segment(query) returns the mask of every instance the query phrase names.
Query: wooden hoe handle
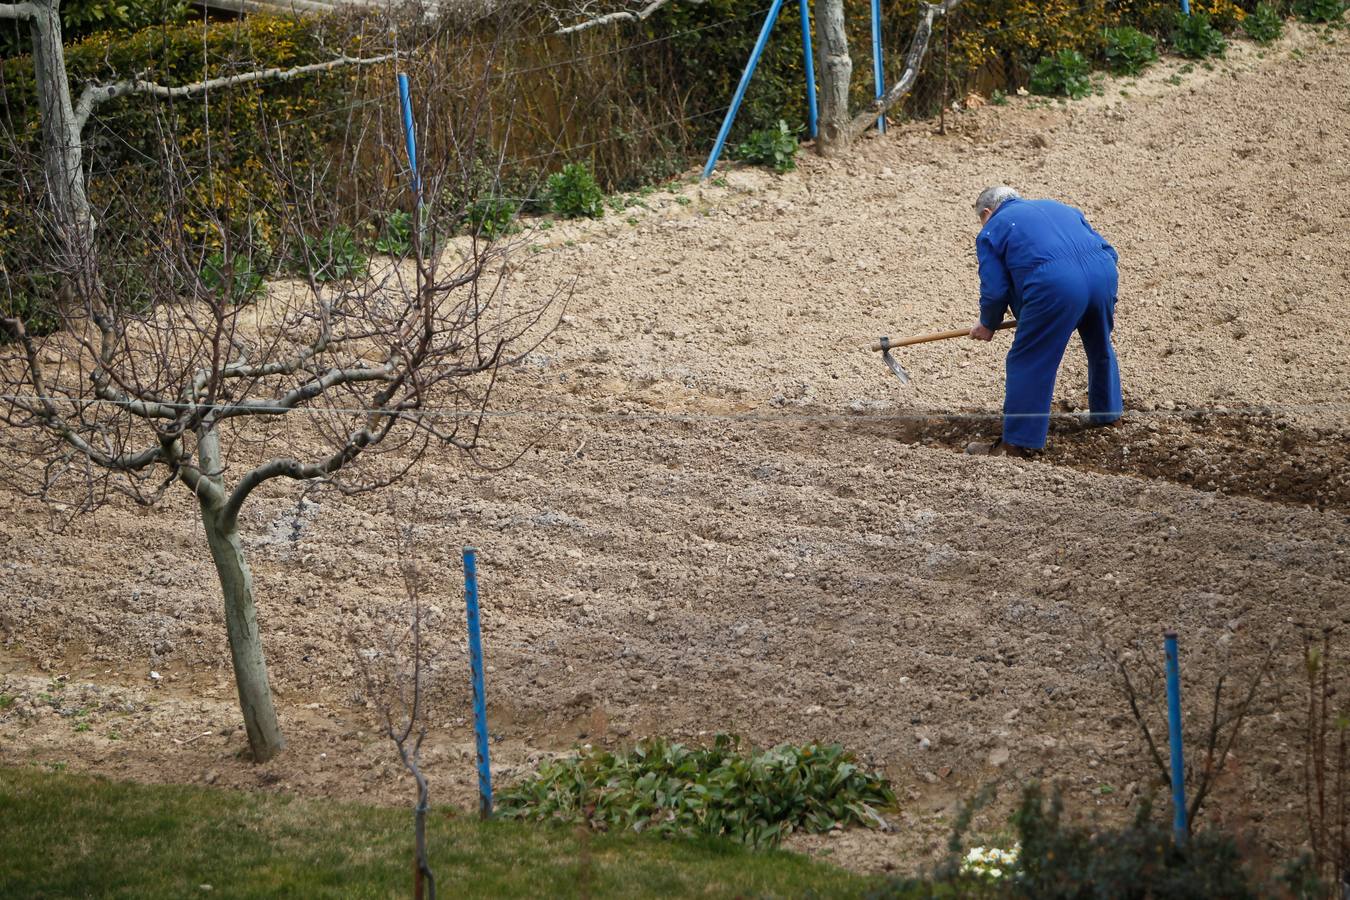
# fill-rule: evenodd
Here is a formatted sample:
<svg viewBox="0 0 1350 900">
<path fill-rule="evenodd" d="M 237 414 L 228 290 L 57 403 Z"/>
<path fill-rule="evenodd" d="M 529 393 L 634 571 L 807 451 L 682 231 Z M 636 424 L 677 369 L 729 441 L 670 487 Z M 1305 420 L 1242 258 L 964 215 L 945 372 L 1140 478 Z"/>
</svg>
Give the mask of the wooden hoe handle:
<svg viewBox="0 0 1350 900">
<path fill-rule="evenodd" d="M 893 341 L 885 338 L 872 345 L 872 350 L 878 352 L 899 347 L 935 341 L 965 337 L 969 335 L 971 329 L 965 328 L 899 339 Z M 1017 322 L 1014 318 L 1002 322 L 994 327 L 994 331 L 1016 327 Z"/>
</svg>

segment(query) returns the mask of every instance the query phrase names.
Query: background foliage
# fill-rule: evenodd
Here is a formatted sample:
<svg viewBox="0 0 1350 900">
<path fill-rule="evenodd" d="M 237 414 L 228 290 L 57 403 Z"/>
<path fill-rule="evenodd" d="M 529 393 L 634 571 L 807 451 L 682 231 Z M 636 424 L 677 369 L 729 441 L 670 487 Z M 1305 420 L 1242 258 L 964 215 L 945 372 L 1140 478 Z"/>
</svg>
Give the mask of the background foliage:
<svg viewBox="0 0 1350 900">
<path fill-rule="evenodd" d="M 184 0 L 63 0 L 61 7 L 62 29 L 67 41 L 77 40 L 97 33 L 133 31 L 152 26 L 180 24 L 186 20 L 188 5 Z M 28 53 L 28 24 L 17 20 L 2 20 L 0 24 L 0 57 L 9 57 Z"/>
<path fill-rule="evenodd" d="M 404 61 L 413 81 L 423 157 L 457 157 L 463 179 L 437 186 L 438 198 L 459 208 L 467 227 L 505 232 L 514 210 L 539 208 L 549 174 L 572 162 L 586 166 L 604 191 L 627 190 L 676 176 L 707 153 L 763 21 L 764 0 L 721 0 L 669 4 L 647 20 L 557 37 L 548 9 L 521 1 L 502 3 L 500 15 L 474 20 Z M 278 264 L 314 234 L 291 234 L 287 209 L 298 201 L 322 207 L 305 221 L 382 236 L 391 217 L 409 212 L 410 197 L 388 210 L 390 191 L 406 179 L 406 162 L 388 150 L 401 142 L 391 66 L 383 65 L 318 74 L 289 82 L 233 88 L 170 103 L 138 95 L 99 106 L 86 132 L 92 199 L 100 215 L 99 240 L 135 263 L 145 217 L 181 220 L 184 239 L 208 256 L 233 238 Z M 339 52 L 375 54 L 387 49 L 389 30 L 340 17 L 297 19 L 252 15 L 241 21 L 184 24 L 180 0 L 67 0 L 68 64 L 73 89 L 138 73 L 169 86 L 258 67 L 288 67 L 330 59 Z M 929 115 L 973 90 L 988 95 L 1026 85 L 1040 60 L 1066 52 L 1105 65 L 1107 27 L 1127 25 L 1153 36 L 1171 38 L 1176 20 L 1175 0 L 967 0 L 947 21 L 939 20 L 920 84 L 899 114 Z M 0 272 L 10 283 L 0 302 L 38 318 L 41 298 L 51 293 L 39 223 L 43 197 L 32 64 L 22 30 L 9 29 L 0 68 L 0 147 L 0 211 Z M 788 3 L 752 81 L 729 143 L 735 148 L 757 132 L 805 133 L 806 103 L 798 5 Z M 897 78 L 916 21 L 920 0 L 883 0 L 882 10 L 887 79 Z M 847 0 L 857 106 L 871 100 L 869 0 Z M 1256 0 L 1194 0 L 1218 30 L 1231 31 L 1243 23 Z M 170 201 L 159 180 L 168 161 L 193 171 L 186 196 Z M 276 172 L 282 150 L 289 179 L 305 190 L 287 192 Z M 420 40 L 417 23 L 403 23 L 405 43 Z M 470 147 L 455 138 L 457 132 L 480 136 Z"/>
</svg>

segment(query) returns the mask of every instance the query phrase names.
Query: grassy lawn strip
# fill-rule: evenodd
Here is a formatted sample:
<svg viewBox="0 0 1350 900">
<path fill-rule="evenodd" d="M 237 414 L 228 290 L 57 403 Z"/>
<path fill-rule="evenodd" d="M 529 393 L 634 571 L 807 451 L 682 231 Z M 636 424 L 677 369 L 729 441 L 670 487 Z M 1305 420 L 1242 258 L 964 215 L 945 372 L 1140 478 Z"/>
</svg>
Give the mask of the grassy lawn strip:
<svg viewBox="0 0 1350 900">
<path fill-rule="evenodd" d="M 405 897 L 411 895 L 411 811 L 183 786 L 146 786 L 28 768 L 0 768 L 0 897 Z M 574 829 L 496 822 L 485 824 L 440 808 L 428 820 L 433 867 L 441 897 L 576 897 L 664 897 L 801 896 L 810 892 L 829 897 L 860 896 L 868 881 L 842 870 L 785 852 L 752 852 L 722 841 L 665 840 L 636 834 L 591 835 L 588 867 L 581 862 L 581 844 Z"/>
</svg>

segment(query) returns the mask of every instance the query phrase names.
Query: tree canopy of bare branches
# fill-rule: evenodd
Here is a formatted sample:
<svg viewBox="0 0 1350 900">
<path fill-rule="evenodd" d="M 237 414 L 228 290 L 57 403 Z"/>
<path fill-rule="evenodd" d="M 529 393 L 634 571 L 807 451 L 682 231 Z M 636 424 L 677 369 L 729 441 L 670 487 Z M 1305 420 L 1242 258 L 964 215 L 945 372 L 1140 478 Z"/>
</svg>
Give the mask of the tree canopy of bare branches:
<svg viewBox="0 0 1350 900">
<path fill-rule="evenodd" d="M 418 168 L 425 195 L 416 203 L 407 183 L 370 185 L 381 209 L 414 209 L 421 219 L 399 256 L 336 270 L 320 235 L 332 233 L 331 209 L 306 177 L 292 169 L 279 136 L 269 147 L 268 168 L 286 208 L 284 244 L 298 277 L 256 291 L 253 279 L 279 249 L 213 211 L 193 208 L 192 221 L 211 221 L 217 266 L 206 265 L 209 246 L 187 235 L 188 182 L 211 177 L 211 159 L 189 160 L 165 116 L 158 183 L 170 200 L 171 215 L 137 223 L 150 253 L 131 263 L 96 240 L 83 190 L 79 128 L 98 100 L 130 91 L 170 100 L 264 78 L 303 77 L 302 71 L 275 69 L 175 89 L 136 81 L 86 89 L 76 110 L 63 73 L 50 72 L 41 114 L 50 132 L 42 162 L 48 187 L 53 269 L 65 276 L 66 296 L 50 299 L 60 324 L 51 334 L 34 334 L 19 313 L 0 316 L 0 452 L 9 456 L 4 470 L 21 489 L 41 498 L 66 500 L 76 512 L 91 509 L 115 493 L 152 506 L 176 487 L 192 494 L 223 593 L 226 627 L 244 723 L 255 760 L 268 760 L 284 746 L 267 676 L 251 576 L 239 534 L 240 511 L 257 489 L 271 482 L 331 483 L 343 491 L 375 490 L 401 477 L 433 446 L 475 454 L 499 373 L 545 337 L 555 292 L 538 301 L 518 300 L 509 288 L 508 244 L 449 237 L 464 211 L 442 200 L 442 188 L 466 177 L 467 160 L 431 160 Z M 60 48 L 54 1 L 0 7 L 0 17 L 27 17 Z M 403 155 L 402 133 L 390 129 L 348 138 L 369 143 L 368 153 Z M 280 440 L 274 422 L 297 415 L 306 423 Z M 381 61 L 342 56 L 332 66 Z"/>
</svg>

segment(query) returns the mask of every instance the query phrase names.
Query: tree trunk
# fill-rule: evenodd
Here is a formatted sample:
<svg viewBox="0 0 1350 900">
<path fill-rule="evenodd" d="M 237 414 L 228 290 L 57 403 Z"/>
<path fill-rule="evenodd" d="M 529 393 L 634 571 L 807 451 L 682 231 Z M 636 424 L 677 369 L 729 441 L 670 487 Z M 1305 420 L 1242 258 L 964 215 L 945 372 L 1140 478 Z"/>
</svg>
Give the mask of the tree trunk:
<svg viewBox="0 0 1350 900">
<path fill-rule="evenodd" d="M 53 207 L 54 223 L 64 260 L 63 267 L 76 278 L 81 291 L 93 290 L 93 218 L 87 197 L 82 158 L 81 127 L 73 108 L 64 56 L 59 0 L 31 0 L 38 12 L 30 19 L 34 68 L 43 137 L 44 173 Z"/>
<path fill-rule="evenodd" d="M 223 593 L 227 633 L 240 705 L 254 761 L 260 763 L 270 760 L 285 746 L 272 699 L 254 603 L 252 579 L 238 535 L 237 521 L 227 517 L 221 504 L 199 494 L 202 521 Z M 213 430 L 199 435 L 199 456 L 204 474 L 214 480 L 220 480 L 220 454 L 218 437 Z"/>
<path fill-rule="evenodd" d="M 818 60 L 821 82 L 819 125 L 817 146 L 822 154 L 831 155 L 841 152 L 849 146 L 849 92 L 852 69 L 852 63 L 848 47 L 843 0 L 821 0 L 816 13 Z"/>
</svg>

